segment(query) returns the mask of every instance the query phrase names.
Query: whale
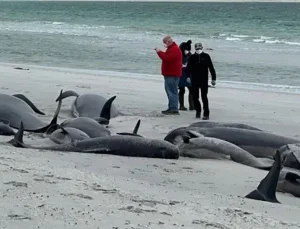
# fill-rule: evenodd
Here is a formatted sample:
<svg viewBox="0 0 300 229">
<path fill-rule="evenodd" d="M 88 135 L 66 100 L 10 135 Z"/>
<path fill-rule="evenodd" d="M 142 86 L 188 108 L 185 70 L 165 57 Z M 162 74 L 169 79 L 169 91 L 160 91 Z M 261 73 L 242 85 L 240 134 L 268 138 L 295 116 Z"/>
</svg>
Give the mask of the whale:
<svg viewBox="0 0 300 229">
<path fill-rule="evenodd" d="M 60 126 L 60 128 L 56 130 L 49 135 L 49 139 L 55 143 L 58 144 L 65 144 L 70 143 L 76 141 L 80 141 L 88 139 L 90 139 L 90 137 L 84 132 L 80 130 L 75 128 L 69 127 L 63 128 L 65 127 Z"/>
<path fill-rule="evenodd" d="M 299 174 L 293 172 L 287 171 L 282 171 L 280 174 L 278 182 L 276 191 L 279 192 L 284 193 L 288 193 L 294 196 L 299 198 L 300 196 L 300 178 Z"/>
<path fill-rule="evenodd" d="M 109 130 L 103 126 L 103 121 L 102 123 L 97 120 L 87 117 L 76 117 L 78 118 L 73 118 L 65 120 L 65 121 L 60 124 L 55 124 L 50 126 L 47 130 L 45 134 L 45 136 L 49 135 L 54 131 L 58 129 L 65 128 L 74 128 L 79 130 L 87 134 L 90 138 L 108 136 L 111 134 Z M 102 115 L 107 117 L 107 113 L 109 117 L 109 115 L 112 103 L 116 97 L 115 96 L 107 100 L 102 109 L 101 114 Z M 105 123 L 108 124 L 110 120 L 104 119 L 108 122 Z"/>
<path fill-rule="evenodd" d="M 91 93 L 79 95 L 79 94 L 72 90 L 68 90 L 63 93 L 63 94 L 58 96 L 56 100 L 56 102 L 72 96 L 75 96 L 76 98 L 73 102 L 71 106 L 71 112 L 74 118 L 75 117 L 88 117 L 94 119 L 99 120 L 99 116 L 101 113 L 103 109 L 103 107 L 107 100 L 106 98 L 100 95 Z M 110 113 L 106 114 L 108 115 L 103 117 L 109 121 L 111 117 L 112 118 L 116 117 L 120 115 L 120 113 L 117 109 L 113 103 L 111 106 Z"/>
<path fill-rule="evenodd" d="M 64 152 L 90 153 L 97 154 L 107 154 L 120 156 L 135 157 L 146 157 L 150 158 L 171 159 L 179 159 L 179 151 L 178 147 L 170 143 L 163 140 L 155 139 L 142 138 L 134 136 L 123 135 L 118 135 L 103 137 L 93 138 L 74 142 L 66 144 L 61 144 L 50 146 L 34 146 L 23 143 L 23 123 L 21 122 L 20 126 L 16 134 L 13 139 L 8 142 L 10 144 L 16 147 L 30 148 L 33 149 L 48 150 Z"/>
<path fill-rule="evenodd" d="M 232 143 L 242 148 L 257 157 L 273 157 L 275 151 L 284 145 L 295 143 L 300 143 L 300 140 L 274 134 L 261 131 L 249 130 L 236 128 L 226 127 L 217 127 L 213 128 L 198 128 L 197 132 L 207 137 L 213 137 L 221 139 Z"/>
<path fill-rule="evenodd" d="M 15 135 L 15 131 L 9 126 L 9 122 L 7 120 L 1 119 L 0 120 L 0 135 L 6 136 L 10 136 Z"/>
<path fill-rule="evenodd" d="M 196 122 L 189 125 L 189 127 L 213 128 L 214 127 L 231 127 L 243 129 L 253 130 L 262 131 L 261 129 L 245 124 L 241 123 L 237 123 L 223 122 L 203 121 L 199 121 L 201 122 Z"/>
<path fill-rule="evenodd" d="M 227 141 L 240 147 L 247 151 L 256 157 L 261 157 L 270 158 L 274 156 L 274 152 L 281 147 L 289 144 L 293 144 L 300 143 L 300 140 L 261 131 L 250 130 L 237 128 L 227 127 L 201 128 L 199 127 L 180 127 L 168 132 L 164 139 L 169 142 L 175 144 L 181 143 L 183 140 L 183 136 L 198 137 L 196 136 L 191 136 L 191 131 L 196 132 L 206 137 L 212 137 Z"/>
<path fill-rule="evenodd" d="M 257 158 L 248 152 L 237 146 L 229 142 L 219 139 L 211 137 L 204 137 L 200 136 L 197 138 L 192 138 L 186 137 L 183 142 L 179 147 L 180 156 L 196 158 L 202 159 L 209 158 L 222 159 L 225 155 L 230 157 L 231 160 L 241 164 L 260 169 L 266 170 L 270 170 L 272 166 L 274 160 L 268 159 L 261 160 L 261 158 Z M 193 131 L 188 131 L 192 134 L 197 135 L 197 133 L 193 133 Z"/>
<path fill-rule="evenodd" d="M 60 125 L 57 125 L 58 129 L 53 132 L 49 135 L 48 136 L 46 135 L 51 141 L 57 144 L 63 144 L 70 143 L 76 141 L 81 141 L 86 139 L 90 139 L 90 136 L 88 135 L 84 132 L 82 130 L 71 127 L 64 127 Z M 140 120 L 138 120 L 134 128 L 132 133 L 128 132 L 121 132 L 120 135 L 125 135 L 138 136 L 143 137 L 137 134 L 140 124 Z M 105 136 L 109 136 L 109 134 L 107 135 L 103 135 Z"/>
<path fill-rule="evenodd" d="M 197 138 L 197 135 L 191 134 L 196 132 L 202 136 L 209 137 L 217 138 L 231 143 L 243 149 L 251 154 L 256 157 L 263 158 L 274 158 L 276 150 L 280 149 L 283 153 L 287 154 L 288 156 L 285 162 L 284 166 L 292 168 L 300 168 L 300 150 L 298 154 L 294 153 L 296 151 L 287 149 L 287 145 L 291 146 L 300 142 L 299 140 L 278 135 L 266 132 L 236 128 L 228 127 L 200 128 L 201 127 L 179 127 L 168 132 L 164 139 L 165 140 L 173 144 L 178 145 L 184 141 L 184 137 Z"/>
<path fill-rule="evenodd" d="M 59 114 L 62 102 L 60 99 L 56 110 L 50 124 L 46 123 L 39 118 L 28 104 L 21 99 L 14 96 L 0 93 L 0 115 L 1 119 L 7 120 L 10 127 L 18 129 L 22 121 L 25 131 L 39 133 L 43 133 L 52 125 L 57 123 L 58 114 Z M 61 91 L 60 93 L 62 93 L 62 89 Z"/>
</svg>

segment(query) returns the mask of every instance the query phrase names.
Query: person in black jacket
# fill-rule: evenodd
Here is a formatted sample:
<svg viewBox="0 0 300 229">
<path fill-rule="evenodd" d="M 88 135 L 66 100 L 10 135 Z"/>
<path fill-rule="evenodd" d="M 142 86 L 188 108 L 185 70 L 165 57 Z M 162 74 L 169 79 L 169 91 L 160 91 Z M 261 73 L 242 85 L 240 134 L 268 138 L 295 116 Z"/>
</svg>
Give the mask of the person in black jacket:
<svg viewBox="0 0 300 229">
<path fill-rule="evenodd" d="M 187 87 L 188 91 L 188 96 L 189 110 L 194 110 L 193 99 L 192 100 L 191 84 L 190 79 L 187 73 L 186 68 L 188 60 L 191 55 L 191 45 L 192 41 L 190 40 L 186 41 L 188 42 L 182 42 L 179 47 L 180 47 L 182 54 L 182 74 L 179 81 L 178 85 L 179 93 L 179 110 L 187 110 L 187 109 L 184 105 L 184 99 L 185 91 L 185 87 Z"/>
<path fill-rule="evenodd" d="M 214 86 L 216 83 L 216 73 L 212 62 L 209 54 L 203 52 L 203 47 L 201 43 L 195 43 L 195 53 L 190 56 L 187 66 L 187 70 L 191 80 L 191 85 L 192 95 L 196 112 L 196 118 L 200 118 L 201 114 L 201 105 L 199 101 L 199 90 L 201 90 L 201 98 L 202 100 L 204 113 L 203 114 L 203 120 L 208 120 L 210 115 L 208 97 L 207 99 L 208 89 L 208 70 L 210 71 L 212 79 L 211 85 Z"/>
</svg>

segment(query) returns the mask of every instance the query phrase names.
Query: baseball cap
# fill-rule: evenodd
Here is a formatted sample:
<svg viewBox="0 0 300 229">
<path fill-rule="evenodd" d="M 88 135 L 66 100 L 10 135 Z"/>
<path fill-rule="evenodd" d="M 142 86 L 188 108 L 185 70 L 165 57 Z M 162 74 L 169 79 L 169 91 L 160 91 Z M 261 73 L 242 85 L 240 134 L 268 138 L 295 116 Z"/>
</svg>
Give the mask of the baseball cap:
<svg viewBox="0 0 300 229">
<path fill-rule="evenodd" d="M 203 49 L 202 43 L 195 43 L 195 50 L 199 49 Z"/>
</svg>

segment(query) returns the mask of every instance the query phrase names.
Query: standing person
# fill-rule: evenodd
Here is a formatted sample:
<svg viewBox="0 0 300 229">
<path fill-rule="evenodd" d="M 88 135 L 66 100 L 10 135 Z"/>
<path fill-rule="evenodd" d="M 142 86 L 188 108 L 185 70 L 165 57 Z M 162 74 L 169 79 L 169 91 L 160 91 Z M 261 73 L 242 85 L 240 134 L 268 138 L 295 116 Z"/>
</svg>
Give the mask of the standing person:
<svg viewBox="0 0 300 229">
<path fill-rule="evenodd" d="M 202 100 L 204 113 L 203 114 L 203 120 L 208 120 L 210 115 L 208 97 L 207 99 L 208 89 L 208 70 L 210 71 L 212 80 L 211 83 L 213 87 L 216 83 L 216 73 L 212 62 L 209 54 L 203 52 L 203 47 L 201 43 L 195 43 L 195 53 L 191 55 L 188 62 L 187 69 L 191 78 L 192 92 L 194 104 L 196 111 L 196 118 L 200 118 L 201 114 L 201 105 L 199 101 L 199 90 L 201 90 L 201 98 Z"/>
<path fill-rule="evenodd" d="M 167 48 L 165 52 L 155 47 L 157 54 L 162 61 L 161 68 L 161 73 L 164 77 L 164 81 L 165 89 L 168 99 L 168 109 L 163 111 L 161 113 L 170 115 L 174 114 L 179 115 L 178 104 L 178 84 L 182 69 L 182 56 L 181 51 L 177 44 L 175 43 L 170 35 L 168 35 L 163 38 L 163 42 L 166 48 Z"/>
<path fill-rule="evenodd" d="M 182 53 L 182 74 L 180 78 L 178 86 L 179 90 L 179 110 L 187 110 L 187 109 L 184 105 L 184 101 L 185 87 L 189 88 L 188 89 L 188 94 L 189 110 L 194 110 L 193 99 L 192 100 L 191 84 L 188 73 L 186 69 L 189 57 L 191 56 L 191 45 L 192 41 L 190 40 L 186 41 L 188 42 L 183 42 L 180 44 L 180 48 Z"/>
</svg>

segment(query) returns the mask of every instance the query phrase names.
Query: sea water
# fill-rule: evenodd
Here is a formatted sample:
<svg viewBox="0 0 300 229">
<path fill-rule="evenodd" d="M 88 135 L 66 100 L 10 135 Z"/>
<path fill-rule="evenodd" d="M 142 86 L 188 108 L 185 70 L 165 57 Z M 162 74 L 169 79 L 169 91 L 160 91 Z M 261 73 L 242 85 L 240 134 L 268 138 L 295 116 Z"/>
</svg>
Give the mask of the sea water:
<svg viewBox="0 0 300 229">
<path fill-rule="evenodd" d="M 287 91 L 300 92 L 300 3 L 185 3 L 141 2 L 59 2 L 5 1 L 0 3 L 0 62 L 23 63 L 57 67 L 88 69 L 108 72 L 112 75 L 121 76 L 133 75 L 140 77 L 160 77 L 160 61 L 154 50 L 155 46 L 163 49 L 162 39 L 166 34 L 170 34 L 178 44 L 191 39 L 193 43 L 202 42 L 206 53 L 210 54 L 217 73 L 217 81 L 227 86 L 251 88 L 267 88 L 277 90 L 282 89 Z"/>
</svg>

